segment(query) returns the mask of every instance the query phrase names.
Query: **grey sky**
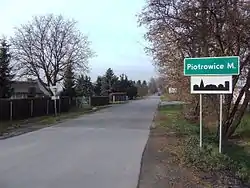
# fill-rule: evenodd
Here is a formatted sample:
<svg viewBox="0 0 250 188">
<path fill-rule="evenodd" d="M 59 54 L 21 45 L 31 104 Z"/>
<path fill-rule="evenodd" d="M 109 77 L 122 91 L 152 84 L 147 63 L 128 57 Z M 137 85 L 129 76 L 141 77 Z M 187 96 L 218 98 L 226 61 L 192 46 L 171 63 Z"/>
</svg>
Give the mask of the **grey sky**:
<svg viewBox="0 0 250 188">
<path fill-rule="evenodd" d="M 138 28 L 136 14 L 140 12 L 145 3 L 144 0 L 97 0 L 99 1 L 93 0 L 45 0 L 41 1 L 27 0 L 0 0 L 1 4 L 1 34 L 9 36 L 13 34 L 13 27 L 17 26 L 30 20 L 33 15 L 46 14 L 48 13 L 61 14 L 68 18 L 73 18 L 78 21 L 78 28 L 84 33 L 88 35 L 90 40 L 92 43 L 92 47 L 98 56 L 90 61 L 90 66 L 91 70 L 90 75 L 95 81 L 97 75 L 103 74 L 107 68 L 111 67 L 116 74 L 126 73 L 131 79 L 145 79 L 147 80 L 156 74 L 151 62 L 151 58 L 145 55 L 143 48 L 144 48 L 145 42 L 143 38 L 145 31 L 143 28 Z"/>
</svg>

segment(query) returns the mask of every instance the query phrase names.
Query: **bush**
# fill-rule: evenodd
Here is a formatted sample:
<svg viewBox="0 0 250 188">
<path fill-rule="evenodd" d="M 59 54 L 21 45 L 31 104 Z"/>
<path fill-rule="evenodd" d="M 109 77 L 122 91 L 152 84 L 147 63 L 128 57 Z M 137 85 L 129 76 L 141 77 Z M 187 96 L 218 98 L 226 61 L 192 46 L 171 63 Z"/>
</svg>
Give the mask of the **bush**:
<svg viewBox="0 0 250 188">
<path fill-rule="evenodd" d="M 204 144 L 202 150 L 199 146 L 199 138 L 194 136 L 192 136 L 192 137 L 188 139 L 188 141 L 184 143 L 184 154 L 183 152 L 184 162 L 187 164 L 191 164 L 200 170 L 208 172 L 213 171 L 236 170 L 235 169 L 235 165 L 234 163 L 228 156 L 218 153 L 218 148 L 217 148 L 211 144 Z"/>
<path fill-rule="evenodd" d="M 187 141 L 186 139 L 184 143 L 183 141 L 183 151 L 182 160 L 184 164 L 190 167 L 192 166 L 201 171 L 211 173 L 220 173 L 225 174 L 225 172 L 227 176 L 232 176 L 242 180 L 246 182 L 249 182 L 250 178 L 250 173 L 249 169 L 242 161 L 238 160 L 234 160 L 231 156 L 226 153 L 221 155 L 218 151 L 218 147 L 213 144 L 209 144 L 205 143 L 203 145 L 203 149 L 199 148 L 199 138 L 196 136 L 191 136 Z"/>
<path fill-rule="evenodd" d="M 196 168 L 199 171 L 207 172 L 212 174 L 218 178 L 218 176 L 222 176 L 223 178 L 232 177 L 237 179 L 238 182 L 239 178 L 245 182 L 250 182 L 250 160 L 249 162 L 250 155 L 244 146 L 241 146 L 236 143 L 232 142 L 228 142 L 223 144 L 223 152 L 221 155 L 218 151 L 218 140 L 215 139 L 216 133 L 207 129 L 208 128 L 203 127 L 203 146 L 201 149 L 199 146 L 199 125 L 196 123 L 192 123 L 186 120 L 181 112 L 183 110 L 182 106 L 177 105 L 175 106 L 159 106 L 159 115 L 166 117 L 161 119 L 165 121 L 159 121 L 159 125 L 177 133 L 176 135 L 181 136 L 182 143 L 180 146 L 181 151 L 180 156 L 180 160 L 187 166 Z M 246 131 L 247 126 L 243 123 L 241 132 Z"/>
</svg>

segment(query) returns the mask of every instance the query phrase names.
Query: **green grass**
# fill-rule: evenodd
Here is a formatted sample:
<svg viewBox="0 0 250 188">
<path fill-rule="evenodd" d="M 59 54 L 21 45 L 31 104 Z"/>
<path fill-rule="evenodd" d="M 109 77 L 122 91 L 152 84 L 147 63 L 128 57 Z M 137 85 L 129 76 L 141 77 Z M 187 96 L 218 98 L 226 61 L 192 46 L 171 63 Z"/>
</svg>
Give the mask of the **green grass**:
<svg viewBox="0 0 250 188">
<path fill-rule="evenodd" d="M 24 120 L 11 121 L 1 122 L 0 130 L 0 134 L 2 134 L 7 131 L 8 128 L 15 129 L 17 129 L 21 127 L 27 126 L 27 124 L 31 124 L 31 127 L 33 124 L 38 125 L 43 125 L 44 127 L 55 124 L 64 120 L 76 118 L 82 115 L 90 113 L 109 107 L 109 105 L 105 106 L 102 106 L 96 107 L 95 111 L 94 109 L 93 111 L 91 107 L 81 108 L 82 109 L 76 108 L 72 109 L 68 112 L 64 113 L 61 113 L 56 116 L 53 115 L 49 116 L 44 116 L 26 119 Z"/>
<path fill-rule="evenodd" d="M 162 101 L 168 101 L 168 97 L 165 93 L 164 95 L 161 95 L 160 98 Z"/>
<path fill-rule="evenodd" d="M 203 147 L 201 150 L 199 147 L 199 124 L 191 123 L 184 119 L 182 112 L 182 105 L 176 105 L 174 106 L 167 106 L 159 108 L 159 114 L 162 118 L 158 121 L 158 125 L 167 129 L 174 131 L 180 135 L 182 139 L 181 154 L 181 158 L 182 162 L 188 166 L 192 166 L 199 170 L 207 172 L 214 172 L 229 171 L 234 173 L 239 178 L 246 182 L 250 182 L 250 149 L 249 134 L 250 130 L 249 125 L 250 119 L 250 115 L 248 114 L 245 116 L 239 128 L 237 133 L 241 136 L 241 144 L 237 143 L 232 140 L 223 145 L 223 154 L 218 153 L 218 142 L 216 138 L 216 133 L 203 128 Z"/>
<path fill-rule="evenodd" d="M 199 126 L 196 124 L 188 123 L 183 117 L 181 113 L 182 105 L 166 105 L 168 106 L 161 107 L 159 108 L 160 114 L 160 115 L 165 116 L 166 116 L 166 120 L 165 118 L 164 120 L 159 122 L 159 125 L 166 128 L 173 130 L 181 134 L 186 135 L 196 135 L 199 131 Z"/>
<path fill-rule="evenodd" d="M 124 104 L 130 102 L 128 101 L 116 101 L 114 102 L 112 101 L 109 103 L 114 104 Z"/>
<path fill-rule="evenodd" d="M 236 131 L 236 135 L 241 137 L 242 138 L 250 141 L 250 113 L 248 112 L 247 111 L 245 115 L 241 121 L 240 125 L 239 126 Z"/>
<path fill-rule="evenodd" d="M 51 124 L 62 121 L 63 120 L 76 118 L 82 115 L 90 113 L 106 108 L 110 106 L 111 105 L 107 105 L 105 106 L 101 106 L 95 107 L 95 110 L 94 110 L 90 107 L 79 109 L 80 108 L 71 109 L 71 111 L 70 112 L 58 114 L 58 116 L 49 116 L 45 117 L 40 121 L 38 123 L 46 124 L 47 123 Z"/>
<path fill-rule="evenodd" d="M 92 111 L 92 109 L 90 108 L 86 108 L 78 109 L 80 108 L 76 108 L 74 109 L 70 109 L 72 110 L 66 113 L 61 113 L 56 116 L 47 116 L 41 117 L 41 119 L 36 123 L 41 124 L 54 124 L 63 120 L 70 119 L 72 119 L 80 116 Z"/>
</svg>

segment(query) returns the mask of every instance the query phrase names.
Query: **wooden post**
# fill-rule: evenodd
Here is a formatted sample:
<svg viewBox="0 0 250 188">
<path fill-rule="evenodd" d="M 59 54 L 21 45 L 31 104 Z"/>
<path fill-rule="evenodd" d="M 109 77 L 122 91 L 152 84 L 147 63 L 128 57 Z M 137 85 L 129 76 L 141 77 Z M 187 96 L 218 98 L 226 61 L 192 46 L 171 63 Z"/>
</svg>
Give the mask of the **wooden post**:
<svg viewBox="0 0 250 188">
<path fill-rule="evenodd" d="M 47 100 L 47 116 L 49 113 L 49 100 Z"/>
<path fill-rule="evenodd" d="M 31 108 L 30 114 L 32 118 L 33 116 L 33 99 L 31 99 L 31 105 L 30 110 Z"/>
<path fill-rule="evenodd" d="M 13 103 L 14 102 L 10 101 L 10 119 L 12 122 L 13 118 Z"/>
<path fill-rule="evenodd" d="M 58 103 L 59 101 L 59 109 L 58 113 L 61 113 L 61 99 L 60 97 Z"/>
<path fill-rule="evenodd" d="M 92 96 L 89 96 L 89 104 L 90 108 L 92 105 L 91 102 L 92 104 L 91 97 Z"/>
</svg>

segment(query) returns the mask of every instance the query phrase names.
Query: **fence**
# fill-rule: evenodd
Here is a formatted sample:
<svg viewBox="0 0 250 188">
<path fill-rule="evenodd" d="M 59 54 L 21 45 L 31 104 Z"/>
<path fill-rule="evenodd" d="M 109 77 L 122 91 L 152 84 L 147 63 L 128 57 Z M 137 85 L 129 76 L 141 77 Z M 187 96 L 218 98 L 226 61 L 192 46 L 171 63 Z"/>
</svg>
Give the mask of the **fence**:
<svg viewBox="0 0 250 188">
<path fill-rule="evenodd" d="M 55 105 L 54 101 L 49 98 L 30 98 L 26 99 L 0 99 L 0 121 L 17 120 L 21 120 L 29 118 L 42 116 L 51 115 L 55 114 Z M 88 98 L 80 97 L 79 97 L 71 99 L 68 97 L 60 97 L 62 98 L 56 100 L 56 105 L 57 113 L 66 112 L 68 112 L 71 108 L 72 107 L 83 108 L 87 106 L 99 106 L 108 105 L 109 103 L 109 97 L 103 96 L 97 96 Z"/>
<path fill-rule="evenodd" d="M 27 99 L 0 99 L 0 121 L 15 120 L 20 120 L 29 118 L 34 117 L 44 116 L 47 115 L 51 115 L 55 113 L 55 108 L 54 101 L 49 98 L 31 98 Z M 68 97 L 62 97 L 56 101 L 57 113 L 66 112 L 70 110 L 71 105 Z"/>
<path fill-rule="evenodd" d="M 91 106 L 104 106 L 110 104 L 109 96 L 92 96 L 94 97 L 90 97 L 90 101 L 89 101 Z"/>
</svg>

